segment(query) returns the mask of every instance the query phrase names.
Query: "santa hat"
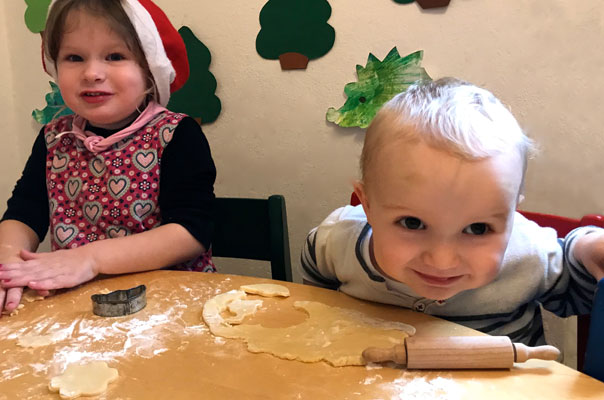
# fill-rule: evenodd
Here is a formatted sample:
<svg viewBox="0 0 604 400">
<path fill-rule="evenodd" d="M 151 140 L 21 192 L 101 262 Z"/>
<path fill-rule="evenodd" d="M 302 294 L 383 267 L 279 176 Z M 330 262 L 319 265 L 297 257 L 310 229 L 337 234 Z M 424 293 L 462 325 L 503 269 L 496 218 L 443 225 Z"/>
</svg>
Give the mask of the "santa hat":
<svg viewBox="0 0 604 400">
<path fill-rule="evenodd" d="M 189 67 L 185 44 L 178 32 L 161 9 L 150 0 L 121 0 L 122 6 L 129 18 L 137 34 L 150 70 L 155 82 L 159 96 L 159 103 L 166 106 L 169 100 L 171 93 L 181 88 L 189 78 Z M 43 62 L 46 72 L 56 79 L 57 75 L 54 63 L 43 53 Z M 51 9 L 56 0 L 53 0 L 49 8 Z"/>
</svg>

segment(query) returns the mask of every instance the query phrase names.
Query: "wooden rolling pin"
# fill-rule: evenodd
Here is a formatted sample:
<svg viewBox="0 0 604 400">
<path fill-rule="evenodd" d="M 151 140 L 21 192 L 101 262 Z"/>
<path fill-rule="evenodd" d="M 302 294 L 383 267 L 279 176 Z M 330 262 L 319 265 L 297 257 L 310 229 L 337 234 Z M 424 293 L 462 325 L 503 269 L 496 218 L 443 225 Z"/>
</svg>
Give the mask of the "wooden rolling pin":
<svg viewBox="0 0 604 400">
<path fill-rule="evenodd" d="M 531 359 L 556 360 L 560 353 L 557 348 L 548 345 L 535 347 L 530 347 L 520 343 L 514 343 L 506 336 L 461 336 L 459 337 L 411 337 L 406 339 L 404 345 L 397 345 L 388 349 L 371 347 L 364 350 L 362 354 L 366 362 L 374 362 L 393 361 L 399 364 L 406 365 L 408 369 L 490 369 L 511 368 L 515 362 L 524 362 Z"/>
</svg>

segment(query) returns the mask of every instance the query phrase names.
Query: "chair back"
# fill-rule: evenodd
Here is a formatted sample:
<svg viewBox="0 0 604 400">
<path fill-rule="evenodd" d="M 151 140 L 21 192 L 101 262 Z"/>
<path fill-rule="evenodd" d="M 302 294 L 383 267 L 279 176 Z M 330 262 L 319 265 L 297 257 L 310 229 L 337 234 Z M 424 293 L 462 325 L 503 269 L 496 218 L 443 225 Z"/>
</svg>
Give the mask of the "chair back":
<svg viewBox="0 0 604 400">
<path fill-rule="evenodd" d="M 282 195 L 273 195 L 266 199 L 238 198 L 216 198 L 215 207 L 215 228 L 212 246 L 212 256 L 269 261 L 271 265 L 271 275 L 273 279 L 292 282 L 292 276 L 285 200 Z"/>
<path fill-rule="evenodd" d="M 603 382 L 604 382 L 604 360 L 603 362 L 604 349 L 604 278 L 598 284 L 598 288 L 595 297 L 592 309 L 590 326 L 589 331 L 589 335 L 585 357 L 583 372 Z"/>
</svg>

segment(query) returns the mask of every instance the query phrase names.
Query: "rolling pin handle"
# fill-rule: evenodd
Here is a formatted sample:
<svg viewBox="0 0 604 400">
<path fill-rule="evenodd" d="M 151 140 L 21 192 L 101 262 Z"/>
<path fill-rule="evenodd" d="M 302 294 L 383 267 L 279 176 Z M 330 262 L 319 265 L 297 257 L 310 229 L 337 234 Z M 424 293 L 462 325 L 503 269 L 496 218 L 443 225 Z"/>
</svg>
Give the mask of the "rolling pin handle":
<svg viewBox="0 0 604 400">
<path fill-rule="evenodd" d="M 372 347 L 368 348 L 363 351 L 362 355 L 366 363 L 372 362 L 375 363 L 387 361 L 393 361 L 404 366 L 407 362 L 406 346 L 403 344 L 400 345 L 396 345 L 390 348 L 382 348 Z"/>
<path fill-rule="evenodd" d="M 521 343 L 515 343 L 513 344 L 515 351 L 515 362 L 520 363 L 527 361 L 529 359 L 555 360 L 560 356 L 560 351 L 556 347 L 548 345 L 539 346 L 535 347 L 530 347 L 525 345 Z"/>
</svg>

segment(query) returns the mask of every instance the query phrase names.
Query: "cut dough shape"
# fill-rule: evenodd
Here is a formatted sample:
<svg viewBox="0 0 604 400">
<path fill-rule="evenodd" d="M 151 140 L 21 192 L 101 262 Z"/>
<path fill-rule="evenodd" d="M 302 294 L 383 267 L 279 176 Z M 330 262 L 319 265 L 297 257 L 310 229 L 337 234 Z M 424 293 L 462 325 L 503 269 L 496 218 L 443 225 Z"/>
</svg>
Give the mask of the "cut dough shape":
<svg viewBox="0 0 604 400">
<path fill-rule="evenodd" d="M 308 362 L 325 361 L 335 366 L 356 365 L 365 365 L 361 352 L 369 346 L 388 347 L 404 343 L 405 338 L 415 333 L 415 328 L 404 323 L 387 321 L 369 317 L 357 311 L 329 306 L 318 302 L 298 301 L 294 303 L 294 308 L 308 312 L 309 318 L 300 324 L 283 328 L 267 328 L 260 325 L 245 325 L 231 326 L 221 315 L 230 302 L 242 299 L 245 294 L 241 291 L 230 291 L 216 296 L 205 303 L 202 317 L 214 335 L 229 338 L 239 338 L 246 341 L 249 352 L 257 353 L 264 352 L 286 359 Z"/>
<path fill-rule="evenodd" d="M 61 399 L 72 399 L 81 396 L 91 396 L 100 394 L 106 390 L 109 383 L 114 381 L 118 378 L 118 373 L 117 369 L 109 368 L 105 362 L 101 361 L 95 361 L 88 364 L 81 365 L 71 364 L 65 369 L 64 373 L 51 379 L 48 389 L 54 392 L 59 392 Z"/>
<path fill-rule="evenodd" d="M 290 293 L 288 288 L 284 286 L 275 284 L 252 284 L 248 285 L 243 285 L 239 288 L 249 294 L 257 294 L 266 297 L 278 297 L 276 296 L 285 297 L 289 297 Z"/>
<path fill-rule="evenodd" d="M 254 314 L 257 310 L 262 304 L 262 300 L 243 300 L 239 299 L 228 303 L 227 308 L 230 313 L 234 314 L 234 316 L 225 318 L 225 321 L 230 324 L 240 324 L 244 320 L 246 316 Z"/>
<path fill-rule="evenodd" d="M 55 337 L 51 334 L 47 335 L 25 334 L 27 335 L 20 336 L 17 341 L 17 345 L 24 347 L 39 347 L 49 345 L 55 342 Z"/>
</svg>

